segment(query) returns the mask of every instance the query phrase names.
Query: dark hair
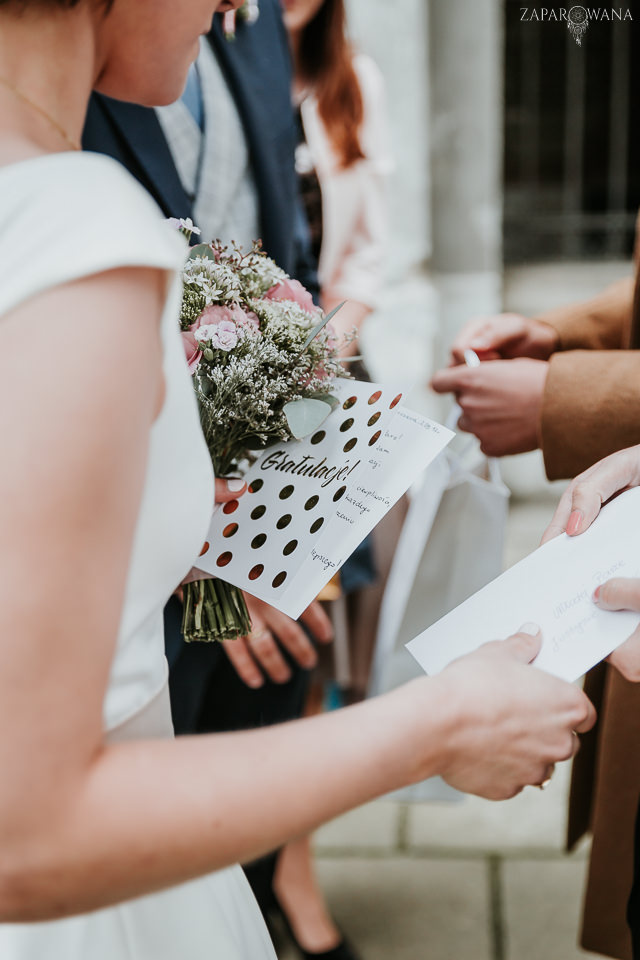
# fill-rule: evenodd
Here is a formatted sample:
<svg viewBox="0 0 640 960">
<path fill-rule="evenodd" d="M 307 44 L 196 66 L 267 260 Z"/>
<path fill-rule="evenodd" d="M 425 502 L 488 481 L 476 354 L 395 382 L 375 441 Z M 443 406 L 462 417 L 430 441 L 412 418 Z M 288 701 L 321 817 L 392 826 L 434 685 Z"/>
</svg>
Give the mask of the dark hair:
<svg viewBox="0 0 640 960">
<path fill-rule="evenodd" d="M 316 15 L 301 31 L 298 68 L 303 81 L 312 86 L 318 102 L 320 116 L 344 167 L 349 166 L 364 156 L 360 140 L 360 133 L 364 116 L 363 98 L 353 64 L 353 52 L 346 36 L 346 18 L 344 0 L 325 0 Z"/>
</svg>

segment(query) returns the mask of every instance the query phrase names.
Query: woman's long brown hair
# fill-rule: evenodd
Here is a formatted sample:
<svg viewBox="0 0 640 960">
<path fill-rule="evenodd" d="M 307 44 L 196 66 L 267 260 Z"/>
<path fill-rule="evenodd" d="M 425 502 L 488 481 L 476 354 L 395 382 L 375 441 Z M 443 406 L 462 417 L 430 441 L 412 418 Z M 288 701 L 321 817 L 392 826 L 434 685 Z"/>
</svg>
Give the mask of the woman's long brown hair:
<svg viewBox="0 0 640 960">
<path fill-rule="evenodd" d="M 319 113 L 343 167 L 347 167 L 364 157 L 360 137 L 364 112 L 362 95 L 353 64 L 353 52 L 346 36 L 346 20 L 344 0 L 325 0 L 315 17 L 308 23 L 301 33 L 298 56 L 298 68 L 302 81 L 312 87 L 318 101 Z"/>
</svg>

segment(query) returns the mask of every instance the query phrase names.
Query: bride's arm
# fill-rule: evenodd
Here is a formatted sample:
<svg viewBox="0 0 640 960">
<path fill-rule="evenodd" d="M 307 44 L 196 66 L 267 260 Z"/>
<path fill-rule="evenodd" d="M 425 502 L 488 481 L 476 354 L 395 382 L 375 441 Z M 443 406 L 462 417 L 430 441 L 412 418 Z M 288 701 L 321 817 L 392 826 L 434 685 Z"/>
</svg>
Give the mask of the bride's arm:
<svg viewBox="0 0 640 960">
<path fill-rule="evenodd" d="M 462 788 L 496 797 L 512 795 L 525 783 L 542 781 L 550 764 L 573 753 L 572 729 L 588 728 L 594 718 L 581 692 L 524 665 L 537 653 L 538 641 L 525 635 L 460 661 L 434 680 L 422 679 L 391 695 L 339 713 L 256 732 L 104 746 L 102 735 L 102 706 L 119 621 L 133 532 L 143 485 L 149 428 L 162 400 L 161 354 L 158 333 L 163 277 L 157 272 L 124 269 L 42 295 L 0 322 L 0 530 L 0 921 L 42 919 L 84 911 L 138 895 L 261 853 L 378 794 L 438 771 Z"/>
</svg>

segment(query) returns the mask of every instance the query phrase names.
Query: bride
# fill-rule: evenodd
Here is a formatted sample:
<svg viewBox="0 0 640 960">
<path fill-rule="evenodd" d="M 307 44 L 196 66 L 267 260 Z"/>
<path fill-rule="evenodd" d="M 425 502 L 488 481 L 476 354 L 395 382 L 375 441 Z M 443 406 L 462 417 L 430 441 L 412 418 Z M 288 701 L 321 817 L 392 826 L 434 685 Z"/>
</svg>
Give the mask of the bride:
<svg viewBox="0 0 640 960">
<path fill-rule="evenodd" d="M 214 12 L 239 6 L 238 0 L 0 0 L 0 530 L 0 956 L 5 960 L 211 960 L 258 960 L 275 956 L 237 862 L 253 858 L 362 802 L 437 772 L 462 789 L 501 799 L 548 778 L 554 763 L 573 755 L 576 731 L 590 728 L 594 711 L 579 690 L 528 667 L 541 642 L 531 627 L 384 698 L 326 716 L 254 732 L 172 740 L 162 633 L 162 606 L 199 554 L 213 505 L 214 486 L 177 330 L 178 280 L 184 249 L 141 188 L 111 160 L 77 152 L 90 89 L 151 106 L 176 100 Z"/>
</svg>

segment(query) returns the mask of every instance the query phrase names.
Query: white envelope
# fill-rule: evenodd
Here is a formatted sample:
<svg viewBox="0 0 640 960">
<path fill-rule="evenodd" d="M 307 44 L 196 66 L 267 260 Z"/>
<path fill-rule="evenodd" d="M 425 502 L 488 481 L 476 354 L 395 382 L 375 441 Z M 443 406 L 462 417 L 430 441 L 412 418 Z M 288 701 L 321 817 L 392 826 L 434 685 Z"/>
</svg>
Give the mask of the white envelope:
<svg viewBox="0 0 640 960">
<path fill-rule="evenodd" d="M 602 611 L 593 603 L 592 595 L 598 585 L 613 577 L 640 577 L 640 487 L 622 494 L 607 505 L 587 533 L 573 538 L 563 535 L 546 544 L 510 569 L 407 644 L 407 648 L 428 674 L 436 674 L 452 661 L 488 641 L 507 637 L 528 621 L 538 624 L 542 630 L 543 645 L 535 664 L 543 670 L 569 681 L 575 681 L 628 638 L 640 622 L 639 613 Z"/>
</svg>

